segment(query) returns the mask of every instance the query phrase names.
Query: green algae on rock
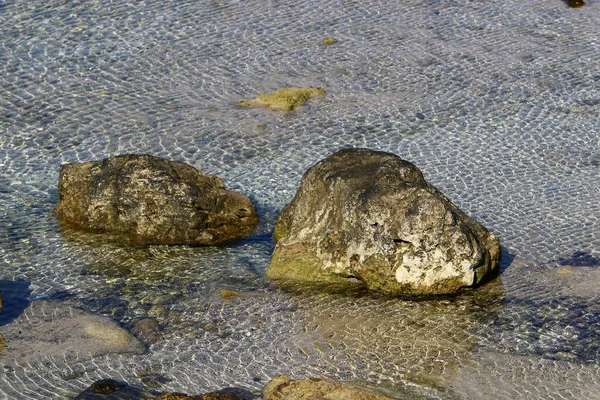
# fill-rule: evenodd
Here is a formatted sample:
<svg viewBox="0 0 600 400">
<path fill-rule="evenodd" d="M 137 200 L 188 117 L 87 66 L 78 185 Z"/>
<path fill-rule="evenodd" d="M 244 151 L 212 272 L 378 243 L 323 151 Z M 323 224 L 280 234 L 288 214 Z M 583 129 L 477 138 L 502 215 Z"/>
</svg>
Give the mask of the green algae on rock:
<svg viewBox="0 0 600 400">
<path fill-rule="evenodd" d="M 322 43 L 326 45 L 330 45 L 334 44 L 338 42 L 338 40 L 332 37 L 327 37 L 322 40 Z"/>
<path fill-rule="evenodd" d="M 241 106 L 250 107 L 259 107 L 268 108 L 281 111 L 293 111 L 296 107 L 301 106 L 308 100 L 312 98 L 325 95 L 325 90 L 319 87 L 308 86 L 303 88 L 295 87 L 288 87 L 279 89 L 272 93 L 259 93 L 255 99 L 249 100 L 239 100 L 238 102 Z"/>
</svg>

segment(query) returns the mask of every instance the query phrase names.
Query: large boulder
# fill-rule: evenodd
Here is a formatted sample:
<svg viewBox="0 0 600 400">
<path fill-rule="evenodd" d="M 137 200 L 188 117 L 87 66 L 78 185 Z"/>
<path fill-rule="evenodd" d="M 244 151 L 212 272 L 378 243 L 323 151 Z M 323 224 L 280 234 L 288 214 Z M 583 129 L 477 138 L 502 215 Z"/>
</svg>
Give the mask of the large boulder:
<svg viewBox="0 0 600 400">
<path fill-rule="evenodd" d="M 258 216 L 252 201 L 242 194 L 226 190 L 220 178 L 202 173 L 191 166 L 148 155 L 121 155 L 98 161 L 63 165 L 60 170 L 59 203 L 54 210 L 64 225 L 89 231 L 114 234 L 130 243 L 143 244 L 175 244 L 208 245 L 220 244 L 241 238 L 252 233 L 258 222 Z"/>
<path fill-rule="evenodd" d="M 291 203 L 282 210 L 275 228 L 276 247 L 266 276 L 271 279 L 293 281 L 343 282 L 351 278 L 360 280 L 370 289 L 395 294 L 449 294 L 479 284 L 499 270 L 500 246 L 498 239 L 476 221 L 467 216 L 434 187 L 426 182 L 421 172 L 417 167 L 393 154 L 362 149 L 346 149 L 337 152 L 313 166 L 304 174 L 300 188 Z"/>
</svg>

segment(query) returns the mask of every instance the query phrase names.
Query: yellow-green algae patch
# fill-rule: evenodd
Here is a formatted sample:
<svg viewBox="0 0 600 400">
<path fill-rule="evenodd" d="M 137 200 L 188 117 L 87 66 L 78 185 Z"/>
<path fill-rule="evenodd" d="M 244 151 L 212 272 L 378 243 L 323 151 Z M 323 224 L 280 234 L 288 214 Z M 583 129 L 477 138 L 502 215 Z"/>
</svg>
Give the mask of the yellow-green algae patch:
<svg viewBox="0 0 600 400">
<path fill-rule="evenodd" d="M 319 87 L 308 86 L 303 88 L 293 87 L 288 87 L 279 89 L 272 93 L 259 93 L 255 99 L 249 100 L 239 100 L 238 104 L 247 107 L 261 107 L 284 111 L 292 111 L 298 106 L 302 106 L 306 101 L 312 98 L 325 95 L 325 90 Z"/>
<path fill-rule="evenodd" d="M 330 45 L 334 44 L 338 42 L 338 40 L 332 37 L 327 37 L 322 40 L 322 43 L 326 45 Z"/>
</svg>

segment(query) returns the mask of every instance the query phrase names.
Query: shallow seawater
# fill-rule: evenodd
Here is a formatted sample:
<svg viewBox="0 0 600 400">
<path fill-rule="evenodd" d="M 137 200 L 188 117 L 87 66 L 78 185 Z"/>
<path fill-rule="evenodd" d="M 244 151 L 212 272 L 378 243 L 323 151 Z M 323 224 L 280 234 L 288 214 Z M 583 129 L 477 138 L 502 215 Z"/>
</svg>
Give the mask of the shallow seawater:
<svg viewBox="0 0 600 400">
<path fill-rule="evenodd" d="M 311 1 L 282 2 L 245 0 L 184 1 L 6 1 L 0 2 L 0 290 L 8 299 L 0 324 L 14 323 L 30 301 L 51 301 L 113 318 L 126 327 L 147 315 L 159 319 L 162 337 L 143 355 L 81 356 L 34 360 L 8 360 L 0 355 L 0 398 L 46 399 L 73 396 L 95 380 L 109 377 L 141 386 L 194 394 L 232 386 L 257 393 L 271 377 L 281 373 L 295 378 L 322 376 L 367 382 L 408 398 L 501 399 L 600 398 L 600 205 L 600 1 L 588 0 L 583 8 L 570 10 L 562 0 L 486 2 L 424 1 Z M 285 291 L 269 283 L 264 276 L 274 246 L 270 237 L 279 211 L 293 196 L 306 168 L 344 146 L 390 151 L 416 164 L 431 183 L 500 238 L 504 251 L 502 276 L 479 290 L 458 297 L 423 301 L 380 298 L 373 295 Z M 62 232 L 54 215 L 60 164 L 93 160 L 124 153 L 146 153 L 192 164 L 201 171 L 221 176 L 228 188 L 247 194 L 258 206 L 262 223 L 250 239 L 220 248 L 161 246 L 127 249 L 77 232 Z M 236 103 L 282 86 L 322 86 L 328 93 L 289 113 L 243 108 Z M 224 299 L 222 290 L 234 290 L 242 295 Z M 321 44 L 326 36 L 339 39 L 334 45 Z"/>
</svg>

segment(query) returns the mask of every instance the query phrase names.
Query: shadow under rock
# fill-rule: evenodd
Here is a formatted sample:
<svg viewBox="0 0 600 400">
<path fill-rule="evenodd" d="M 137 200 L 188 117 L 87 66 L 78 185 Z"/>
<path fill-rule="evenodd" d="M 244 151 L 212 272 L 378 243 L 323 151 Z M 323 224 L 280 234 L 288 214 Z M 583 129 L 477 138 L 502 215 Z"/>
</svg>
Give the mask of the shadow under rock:
<svg viewBox="0 0 600 400">
<path fill-rule="evenodd" d="M 32 291 L 29 287 L 31 282 L 25 281 L 20 281 L 0 280 L 0 293 L 2 293 L 3 299 L 3 306 L 2 311 L 0 314 L 0 326 L 8 324 L 16 319 L 27 309 Z"/>
<path fill-rule="evenodd" d="M 506 247 L 502 247 L 501 250 L 500 269 L 499 273 L 502 274 L 504 273 L 506 269 L 510 266 L 516 257 L 514 254 L 510 253 L 508 249 Z"/>
</svg>

